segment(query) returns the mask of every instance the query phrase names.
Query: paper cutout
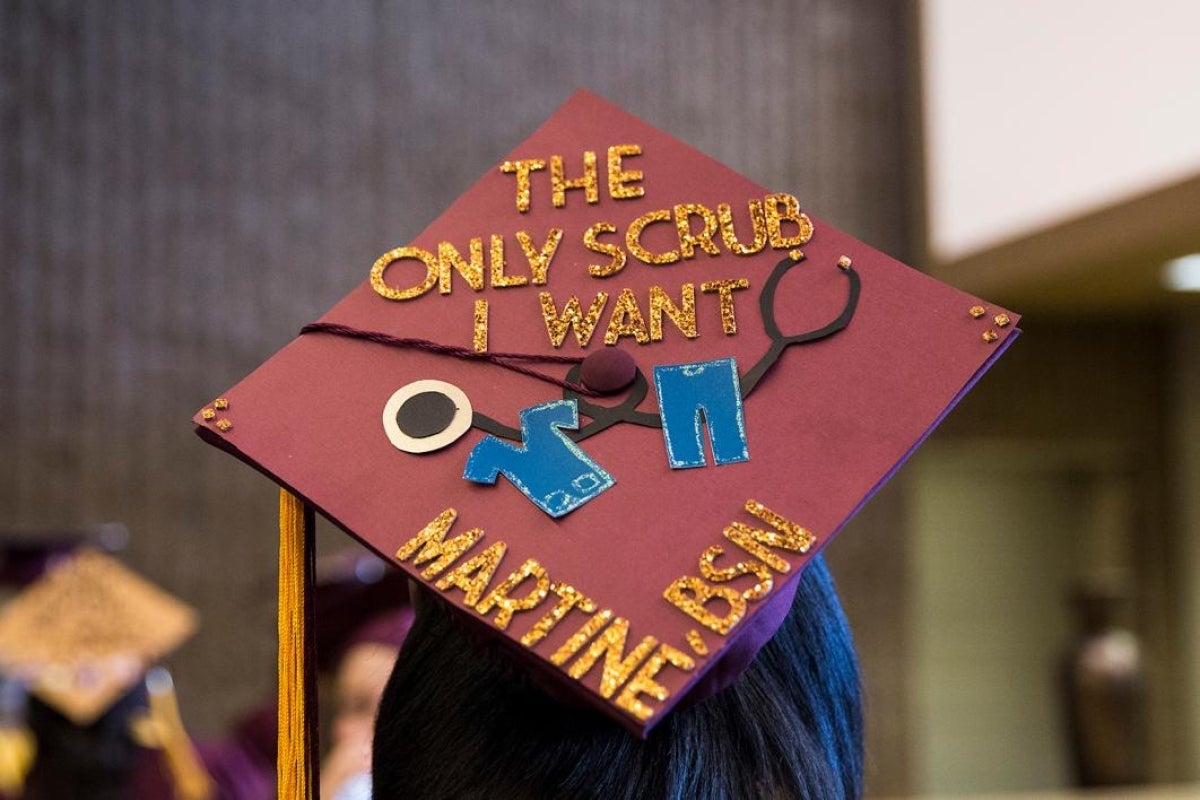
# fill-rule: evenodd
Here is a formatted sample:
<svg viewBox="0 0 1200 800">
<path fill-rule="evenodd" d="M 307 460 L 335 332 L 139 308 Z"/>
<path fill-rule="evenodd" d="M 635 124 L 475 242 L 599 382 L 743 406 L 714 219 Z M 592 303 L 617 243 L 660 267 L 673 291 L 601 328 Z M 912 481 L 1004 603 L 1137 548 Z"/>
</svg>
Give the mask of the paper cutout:
<svg viewBox="0 0 1200 800">
<path fill-rule="evenodd" d="M 456 441 L 471 428 L 472 406 L 465 393 L 457 387 L 447 382 L 427 379 L 410 383 L 393 393 L 385 405 L 382 417 L 383 426 L 390 442 L 399 450 L 414 454 L 431 452 L 445 447 Z"/>
<path fill-rule="evenodd" d="M 707 464 L 703 445 L 702 426 L 707 426 L 711 440 L 714 460 L 717 465 L 747 461 L 749 457 L 742 400 L 736 361 L 732 357 L 695 363 L 654 367 L 654 377 L 669 465 L 674 469 L 701 467 Z"/>
<path fill-rule="evenodd" d="M 552 517 L 561 517 L 592 499 L 615 484 L 613 477 L 586 454 L 559 429 L 578 429 L 578 406 L 573 400 L 560 400 L 524 409 L 520 413 L 522 445 L 516 446 L 489 434 L 471 450 L 462 477 L 477 483 L 495 484 L 498 474 L 503 474 L 536 505 Z"/>
</svg>

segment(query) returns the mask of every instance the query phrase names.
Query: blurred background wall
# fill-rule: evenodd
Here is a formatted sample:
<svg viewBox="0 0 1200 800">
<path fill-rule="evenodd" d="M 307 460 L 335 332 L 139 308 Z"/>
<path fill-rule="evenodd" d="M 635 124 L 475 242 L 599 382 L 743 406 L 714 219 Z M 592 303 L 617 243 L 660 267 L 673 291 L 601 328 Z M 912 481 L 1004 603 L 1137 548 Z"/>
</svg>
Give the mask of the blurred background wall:
<svg viewBox="0 0 1200 800">
<path fill-rule="evenodd" d="M 868 786 L 873 794 L 940 794 L 1064 787 L 1073 782 L 1060 667 L 1079 635 L 1070 599 L 1082 583 L 1115 580 L 1128 597 L 1118 622 L 1137 637 L 1146 677 L 1151 779 L 1200 779 L 1200 305 L 1160 283 L 1163 262 L 1200 249 L 1199 68 L 1191 41 L 1200 21 L 1187 4 L 1145 0 L 1133 16 L 1118 3 L 764 0 L 752 2 L 220 2 L 0 0 L 0 529 L 37 534 L 122 521 L 131 532 L 123 558 L 202 610 L 202 633 L 171 660 L 188 723 L 211 734 L 274 691 L 275 489 L 265 478 L 204 446 L 190 433 L 190 413 L 254 367 L 362 279 L 379 253 L 406 242 L 580 85 L 594 90 L 771 188 L 793 191 L 823 219 L 954 284 L 1025 312 L 1026 334 L 897 480 L 852 523 L 829 553 L 862 653 L 868 704 Z M 325 531 L 324 549 L 345 541 Z"/>
<path fill-rule="evenodd" d="M 925 795 L 1071 786 L 1077 776 L 1064 676 L 1082 658 L 1112 671 L 1126 658 L 1140 677 L 1142 698 L 1110 733 L 1116 753 L 1138 754 L 1140 780 L 1176 781 L 1200 778 L 1198 556 L 1200 296 L 1178 281 L 1200 247 L 1200 57 L 1193 43 L 1200 26 L 1200 6 L 1166 0 L 1146 0 L 1135 8 L 1112 1 L 1046 0 L 999 3 L 921 0 L 919 9 L 925 216 L 922 262 L 936 277 L 1023 311 L 1026 336 L 951 417 L 909 470 L 909 631 L 912 790 Z M 1085 636 L 1081 600 L 1109 606 L 1108 636 Z"/>
<path fill-rule="evenodd" d="M 0 529 L 41 531 L 123 521 L 132 532 L 124 556 L 135 567 L 200 608 L 202 633 L 171 660 L 187 720 L 200 732 L 218 732 L 241 710 L 271 695 L 274 680 L 275 490 L 268 480 L 198 442 L 187 421 L 194 410 L 239 379 L 361 280 L 379 253 L 405 243 L 577 88 L 585 85 L 766 185 L 795 192 L 820 215 L 901 259 L 913 255 L 912 37 L 908 4 L 825 0 L 719 3 L 219 2 L 7 0 L 0 2 L 0 398 Z M 898 493 L 881 496 L 831 554 L 863 652 L 870 707 L 871 781 L 894 792 L 906 789 L 904 647 L 905 540 Z"/>
</svg>

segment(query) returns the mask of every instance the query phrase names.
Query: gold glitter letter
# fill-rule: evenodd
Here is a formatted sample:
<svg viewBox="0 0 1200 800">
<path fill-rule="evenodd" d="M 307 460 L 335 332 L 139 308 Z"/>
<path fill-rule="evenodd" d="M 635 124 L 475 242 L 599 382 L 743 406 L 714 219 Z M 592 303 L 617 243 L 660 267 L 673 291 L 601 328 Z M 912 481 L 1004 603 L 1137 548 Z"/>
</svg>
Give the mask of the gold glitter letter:
<svg viewBox="0 0 1200 800">
<path fill-rule="evenodd" d="M 790 572 L 790 564 L 776 554 L 771 552 L 767 547 L 781 548 L 796 553 L 806 553 L 815 541 L 815 536 L 807 530 L 753 500 L 748 500 L 745 507 L 749 513 L 772 526 L 776 531 L 766 531 L 734 521 L 724 531 L 725 537 L 760 560 L 776 572 L 785 573 Z"/>
<path fill-rule="evenodd" d="M 565 178 L 562 156 L 551 156 L 551 177 L 553 206 L 559 208 L 565 207 L 566 199 L 565 192 L 569 189 L 584 189 L 587 203 L 594 204 L 599 200 L 598 182 L 596 162 L 596 155 L 594 151 L 584 151 L 584 177 L 569 180 Z"/>
<path fill-rule="evenodd" d="M 711 209 L 701 204 L 681 204 L 674 207 L 675 222 L 678 234 L 681 254 L 683 259 L 690 259 L 694 257 L 696 244 L 713 257 L 720 255 L 720 250 L 711 237 L 718 231 L 718 219 Z M 699 232 L 692 232 L 690 219 L 694 216 L 701 218 L 704 224 L 703 230 Z"/>
<path fill-rule="evenodd" d="M 545 243 L 540 249 L 536 248 L 530 235 L 525 231 L 518 231 L 516 236 L 529 263 L 534 285 L 544 285 L 547 281 L 547 273 L 563 235 L 563 230 L 559 228 L 551 228 L 547 235 Z"/>
<path fill-rule="evenodd" d="M 420 248 L 408 246 L 394 249 L 380 256 L 374 263 L 370 272 L 370 281 L 373 289 L 384 298 L 397 301 L 410 299 L 422 295 L 434 286 L 438 279 L 439 269 L 438 259 L 430 252 Z M 426 277 L 422 283 L 403 289 L 396 289 L 384 281 L 384 272 L 393 263 L 405 258 L 421 261 L 426 267 Z"/>
<path fill-rule="evenodd" d="M 662 320 L 664 312 L 687 339 L 697 338 L 695 303 L 695 289 L 692 283 L 684 283 L 681 288 L 681 307 L 675 305 L 667 293 L 660 286 L 651 286 L 649 290 L 650 337 L 651 341 L 661 341 L 663 337 Z"/>
<path fill-rule="evenodd" d="M 473 348 L 475 352 L 486 352 L 488 339 L 488 301 L 484 299 L 477 299 L 474 305 L 473 326 Z"/>
<path fill-rule="evenodd" d="M 668 586 L 663 595 L 670 603 L 712 631 L 724 635 L 728 634 L 743 618 L 746 610 L 746 601 L 739 592 L 730 588 L 713 586 L 694 576 L 684 576 Z M 721 598 L 731 607 L 729 613 L 723 617 L 718 616 L 707 610 L 706 606 L 714 598 Z"/>
<path fill-rule="evenodd" d="M 557 650 L 551 656 L 551 662 L 560 666 L 568 660 L 602 628 L 606 625 L 613 615 L 611 609 L 603 609 L 596 613 L 580 628 Z"/>
<path fill-rule="evenodd" d="M 681 256 L 678 250 L 671 250 L 661 254 L 652 253 L 643 247 L 640 241 L 641 234 L 645 227 L 654 222 L 671 222 L 671 212 L 665 208 L 646 213 L 631 222 L 626 233 L 626 245 L 629 252 L 636 258 L 646 264 L 663 265 L 678 262 Z"/>
<path fill-rule="evenodd" d="M 647 721 L 656 711 L 639 700 L 638 694 L 648 695 L 661 702 L 669 698 L 668 690 L 653 679 L 667 663 L 686 672 L 694 669 L 694 661 L 686 654 L 664 643 L 660 645 L 658 651 L 650 657 L 637 673 L 627 684 L 614 703 L 641 721 Z"/>
<path fill-rule="evenodd" d="M 604 308 L 608 298 L 607 293 L 598 292 L 586 315 L 582 312 L 578 298 L 572 294 L 560 315 L 549 292 L 540 292 L 539 298 L 546 327 L 552 346 L 558 348 L 563 342 L 568 329 L 573 330 L 580 348 L 586 347 L 594 331 L 600 315 Z"/>
<path fill-rule="evenodd" d="M 524 646 L 531 647 L 547 636 L 569 611 L 576 608 L 585 613 L 590 614 L 596 611 L 596 604 L 570 585 L 555 583 L 551 588 L 560 598 L 553 609 L 539 620 L 520 640 Z"/>
<path fill-rule="evenodd" d="M 451 293 L 451 268 L 456 269 L 475 291 L 481 291 L 484 287 L 482 237 L 471 238 L 469 245 L 470 261 L 466 261 L 454 245 L 444 241 L 439 243 L 438 253 L 439 267 L 439 292 L 444 295 Z"/>
<path fill-rule="evenodd" d="M 640 182 L 644 174 L 639 170 L 622 170 L 622 158 L 626 156 L 634 156 L 641 155 L 642 151 L 641 146 L 636 144 L 611 145 L 607 151 L 608 186 L 610 197 L 614 199 L 628 199 L 644 196 L 644 186 L 628 186 L 624 184 Z"/>
<path fill-rule="evenodd" d="M 493 621 L 494 625 L 501 630 L 506 630 L 515 613 L 532 609 L 539 605 L 547 596 L 549 592 L 550 581 L 544 568 L 535 559 L 528 559 L 519 569 L 511 574 L 485 597 L 476 607 L 477 612 L 485 615 L 490 613 L 493 607 L 499 606 L 499 611 Z M 531 577 L 536 581 L 533 590 L 523 598 L 514 599 L 509 596 L 522 582 Z"/>
<path fill-rule="evenodd" d="M 498 234 L 492 234 L 491 239 L 489 269 L 490 267 L 490 285 L 495 288 L 505 288 L 525 285 L 529 279 L 523 275 L 509 276 L 505 274 L 506 263 L 503 236 Z"/>
<path fill-rule="evenodd" d="M 568 670 L 568 674 L 577 680 L 581 679 L 603 654 L 605 659 L 599 689 L 602 696 L 608 699 L 622 685 L 626 682 L 634 670 L 650 653 L 659 642 L 652 636 L 645 636 L 629 655 L 625 657 L 625 645 L 629 627 L 629 621 L 618 616 L 591 644 L 589 648 L 578 657 Z"/>
<path fill-rule="evenodd" d="M 779 249 L 786 249 L 799 246 L 808 242 L 813 234 L 813 226 L 806 214 L 801 213 L 798 200 L 792 194 L 781 193 L 767 195 L 764 200 L 767 227 L 772 248 Z M 798 225 L 798 233 L 792 236 L 784 236 L 781 229 L 781 222 L 790 222 Z"/>
<path fill-rule="evenodd" d="M 414 566 L 436 559 L 421 575 L 428 580 L 437 575 L 481 539 L 484 534 L 480 528 L 473 528 L 449 540 L 444 539 L 457 517 L 456 509 L 448 507 L 415 536 L 402 545 L 396 552 L 397 561 L 405 561 L 415 553 Z"/>
<path fill-rule="evenodd" d="M 731 207 L 727 204 L 718 204 L 718 214 L 723 241 L 730 252 L 739 255 L 751 255 L 763 250 L 769 237 L 762 202 L 756 199 L 751 199 L 748 204 L 754 238 L 752 244 L 748 246 L 741 243 L 735 232 Z"/>
<path fill-rule="evenodd" d="M 453 586 L 465 592 L 464 603 L 468 606 L 476 605 L 498 567 L 507 549 L 507 544 L 499 540 L 479 555 L 464 562 L 452 571 L 441 578 L 436 584 L 437 588 L 444 591 Z"/>
<path fill-rule="evenodd" d="M 632 289 L 626 288 L 621 291 L 614 306 L 604 340 L 606 345 L 615 345 L 621 336 L 634 336 L 639 344 L 646 344 L 649 340 L 645 322 Z"/>
<path fill-rule="evenodd" d="M 623 268 L 627 259 L 626 254 L 618 245 L 602 243 L 596 240 L 599 233 L 611 233 L 616 231 L 616 226 L 611 223 L 602 221 L 596 223 L 587 229 L 584 234 L 584 244 L 589 250 L 610 256 L 610 261 L 607 265 L 593 264 L 588 265 L 588 273 L 594 277 L 607 277 L 615 274 Z"/>
<path fill-rule="evenodd" d="M 530 178 L 531 172 L 545 169 L 545 161 L 538 159 L 528 159 L 519 161 L 505 161 L 500 166 L 501 173 L 515 174 L 517 178 L 516 205 L 519 212 L 523 213 L 527 212 L 530 206 L 531 183 Z"/>
<path fill-rule="evenodd" d="M 700 287 L 703 293 L 719 292 L 720 313 L 724 335 L 732 335 L 737 332 L 737 328 L 733 296 L 734 291 L 745 289 L 749 287 L 749 281 L 744 278 L 732 280 L 720 280 L 703 282 Z"/>
<path fill-rule="evenodd" d="M 730 581 L 742 575 L 753 574 L 759 580 L 754 586 L 742 592 L 742 597 L 748 601 L 755 601 L 762 598 L 773 589 L 773 573 L 762 562 L 755 560 L 739 561 L 727 568 L 716 568 L 712 561 L 725 552 L 720 545 L 712 545 L 702 554 L 699 561 L 700 570 L 703 577 L 714 582 L 721 583 Z"/>
</svg>

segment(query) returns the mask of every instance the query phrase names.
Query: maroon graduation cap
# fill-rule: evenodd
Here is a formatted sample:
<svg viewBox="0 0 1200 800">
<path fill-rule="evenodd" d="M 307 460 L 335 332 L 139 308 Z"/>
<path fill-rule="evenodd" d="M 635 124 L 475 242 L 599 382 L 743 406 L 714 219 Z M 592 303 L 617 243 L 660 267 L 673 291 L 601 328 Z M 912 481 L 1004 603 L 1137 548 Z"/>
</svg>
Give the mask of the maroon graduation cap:
<svg viewBox="0 0 1200 800">
<path fill-rule="evenodd" d="M 283 487 L 285 516 L 315 509 L 459 610 L 464 620 L 501 638 L 530 668 L 642 737 L 681 700 L 718 687 L 741 670 L 786 614 L 798 575 L 1015 338 L 1018 316 L 930 279 L 806 213 L 796 195 L 755 183 L 594 95 L 580 90 L 411 242 L 381 255 L 352 292 L 249 376 L 194 416 L 201 437 L 260 469 Z"/>
</svg>

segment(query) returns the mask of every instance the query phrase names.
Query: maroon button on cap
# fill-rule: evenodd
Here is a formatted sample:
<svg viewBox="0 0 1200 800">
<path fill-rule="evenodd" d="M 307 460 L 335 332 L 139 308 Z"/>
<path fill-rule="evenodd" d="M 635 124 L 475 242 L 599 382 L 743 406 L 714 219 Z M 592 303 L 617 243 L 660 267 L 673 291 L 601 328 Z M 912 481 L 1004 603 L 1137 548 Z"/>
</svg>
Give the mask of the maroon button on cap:
<svg viewBox="0 0 1200 800">
<path fill-rule="evenodd" d="M 636 377 L 637 367 L 635 360 L 625 350 L 610 348 L 594 352 L 585 357 L 581 365 L 581 379 L 587 388 L 600 394 L 613 394 L 631 385 Z"/>
</svg>

